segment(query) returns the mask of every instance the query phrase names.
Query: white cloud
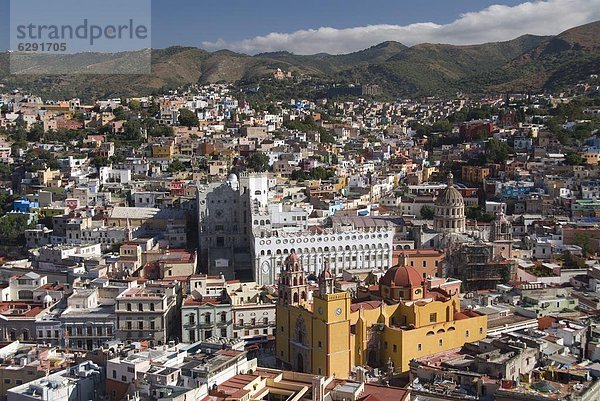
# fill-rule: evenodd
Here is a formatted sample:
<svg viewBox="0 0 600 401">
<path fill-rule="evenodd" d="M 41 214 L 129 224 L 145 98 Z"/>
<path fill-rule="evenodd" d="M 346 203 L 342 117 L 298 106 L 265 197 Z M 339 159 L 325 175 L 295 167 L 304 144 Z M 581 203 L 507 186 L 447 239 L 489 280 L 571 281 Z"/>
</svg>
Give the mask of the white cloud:
<svg viewBox="0 0 600 401">
<path fill-rule="evenodd" d="M 286 50 L 297 54 L 311 54 L 323 52 L 334 54 L 342 54 L 364 49 L 385 41 L 397 41 L 409 46 L 421 43 L 442 43 L 460 45 L 510 40 L 524 34 L 547 35 L 554 35 L 570 28 L 600 19 L 600 0 L 546 0 L 544 1 L 530 1 L 515 6 L 493 5 L 483 10 L 464 14 L 452 23 L 442 25 L 429 22 L 402 26 L 398 25 L 373 25 L 343 29 L 324 27 L 297 31 L 289 33 L 272 33 L 243 40 L 230 42 L 220 39 L 214 42 L 203 42 L 203 47 L 209 50 L 225 49 L 250 54 L 265 52 Z"/>
</svg>

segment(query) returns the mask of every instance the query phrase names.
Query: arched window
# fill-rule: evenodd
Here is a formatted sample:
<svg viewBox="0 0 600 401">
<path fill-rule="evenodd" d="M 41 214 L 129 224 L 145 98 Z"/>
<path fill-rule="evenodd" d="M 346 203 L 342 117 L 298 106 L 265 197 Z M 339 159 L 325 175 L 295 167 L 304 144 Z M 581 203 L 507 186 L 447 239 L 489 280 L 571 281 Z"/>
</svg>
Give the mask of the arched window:
<svg viewBox="0 0 600 401">
<path fill-rule="evenodd" d="M 299 298 L 298 293 L 295 293 L 293 296 L 293 301 L 294 303 L 298 303 L 299 302 Z"/>
</svg>

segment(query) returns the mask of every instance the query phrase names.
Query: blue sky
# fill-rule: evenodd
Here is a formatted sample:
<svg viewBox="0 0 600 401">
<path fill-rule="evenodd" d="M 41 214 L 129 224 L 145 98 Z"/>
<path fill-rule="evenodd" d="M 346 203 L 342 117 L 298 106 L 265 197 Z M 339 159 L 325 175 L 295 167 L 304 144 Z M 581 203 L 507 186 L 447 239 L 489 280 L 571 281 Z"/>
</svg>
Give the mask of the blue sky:
<svg viewBox="0 0 600 401">
<path fill-rule="evenodd" d="M 532 0 L 528 3 L 518 0 L 308 0 L 297 1 L 278 0 L 152 0 L 152 46 L 159 49 L 173 45 L 191 45 L 215 50 L 224 47 L 249 53 L 276 50 L 288 50 L 299 53 L 324 52 L 341 53 L 367 47 L 385 39 L 397 40 L 410 45 L 421 42 L 436 41 L 460 44 L 493 40 L 507 40 L 518 36 L 528 29 L 535 34 L 554 34 L 565 28 L 600 18 L 600 0 Z M 0 50 L 8 47 L 8 0 L 0 0 Z M 535 23 L 523 24 L 541 12 L 542 20 Z M 357 28 L 372 26 L 367 35 Z M 463 13 L 472 13 L 475 17 L 464 19 Z M 312 31 L 322 27 L 335 28 L 330 30 Z M 431 22 L 430 26 L 413 25 Z M 492 22 L 492 33 L 487 25 Z M 273 35 L 274 31 L 283 35 Z"/>
</svg>

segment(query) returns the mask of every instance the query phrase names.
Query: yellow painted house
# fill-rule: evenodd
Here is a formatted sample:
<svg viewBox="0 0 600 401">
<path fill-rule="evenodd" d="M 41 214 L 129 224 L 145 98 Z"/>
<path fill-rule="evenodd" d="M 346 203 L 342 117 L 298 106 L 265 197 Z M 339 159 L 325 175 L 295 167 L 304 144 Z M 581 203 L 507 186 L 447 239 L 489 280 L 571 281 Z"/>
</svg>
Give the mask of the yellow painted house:
<svg viewBox="0 0 600 401">
<path fill-rule="evenodd" d="M 301 372 L 348 378 L 353 367 L 358 366 L 385 367 L 391 362 L 396 373 L 408 372 L 410 360 L 449 350 L 486 337 L 487 318 L 473 311 L 460 311 L 459 293 L 460 281 L 455 280 L 456 285 L 432 288 L 430 279 L 424 282 L 422 275 L 413 267 L 396 266 L 388 270 L 380 281 L 378 289 L 369 291 L 369 296 L 360 301 L 352 300 L 349 292 L 335 292 L 334 279 L 327 266 L 318 279 L 318 289 L 313 292 L 306 281 L 298 257 L 293 250 L 286 260 L 280 273 L 277 315 L 276 351 L 278 360 L 284 367 Z"/>
</svg>

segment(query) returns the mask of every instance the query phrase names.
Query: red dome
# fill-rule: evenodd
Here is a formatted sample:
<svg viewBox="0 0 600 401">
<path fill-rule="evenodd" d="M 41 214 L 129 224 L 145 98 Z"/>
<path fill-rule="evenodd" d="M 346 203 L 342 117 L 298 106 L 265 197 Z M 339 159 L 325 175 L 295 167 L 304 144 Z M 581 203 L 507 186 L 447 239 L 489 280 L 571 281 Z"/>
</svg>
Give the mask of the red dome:
<svg viewBox="0 0 600 401">
<path fill-rule="evenodd" d="M 381 285 L 392 287 L 420 287 L 422 283 L 423 279 L 421 275 L 414 267 L 406 266 L 401 266 L 397 265 L 389 269 L 381 279 L 380 282 Z"/>
</svg>

